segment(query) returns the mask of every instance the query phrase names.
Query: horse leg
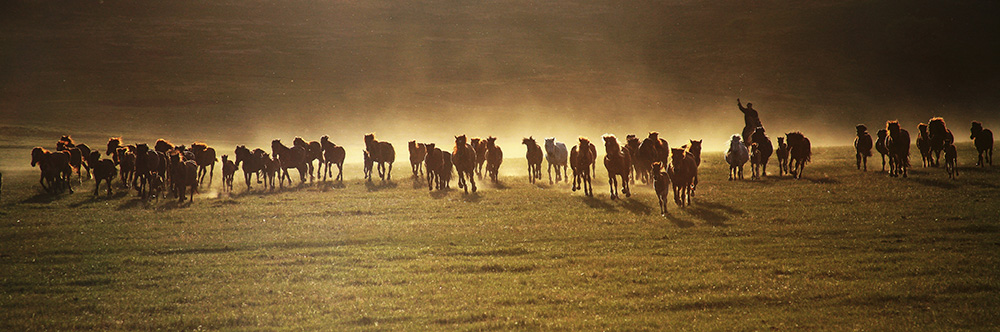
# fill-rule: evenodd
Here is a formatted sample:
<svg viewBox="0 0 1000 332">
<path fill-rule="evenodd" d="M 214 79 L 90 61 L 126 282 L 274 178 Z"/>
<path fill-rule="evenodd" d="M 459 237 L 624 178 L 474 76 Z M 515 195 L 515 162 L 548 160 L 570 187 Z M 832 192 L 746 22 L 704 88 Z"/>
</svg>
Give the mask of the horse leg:
<svg viewBox="0 0 1000 332">
<path fill-rule="evenodd" d="M 386 175 L 387 180 L 391 182 L 391 175 L 392 167 L 392 163 L 390 163 L 388 164 L 387 177 Z"/>
<path fill-rule="evenodd" d="M 616 188 L 615 182 L 615 178 L 609 174 L 609 180 L 608 180 L 610 188 L 610 197 L 613 201 L 614 200 L 616 196 L 615 194 Z"/>
<path fill-rule="evenodd" d="M 553 184 L 552 173 L 552 163 L 548 163 L 548 167 L 547 171 L 550 184 L 550 185 Z M 558 173 L 558 166 L 557 168 L 556 167 Z"/>
</svg>

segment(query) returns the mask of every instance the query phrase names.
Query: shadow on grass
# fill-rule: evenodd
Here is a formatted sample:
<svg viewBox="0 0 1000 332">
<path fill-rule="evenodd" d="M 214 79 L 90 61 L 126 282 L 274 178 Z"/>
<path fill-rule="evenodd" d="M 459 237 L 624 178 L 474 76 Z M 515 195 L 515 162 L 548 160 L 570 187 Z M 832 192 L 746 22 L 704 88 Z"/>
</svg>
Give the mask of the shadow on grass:
<svg viewBox="0 0 1000 332">
<path fill-rule="evenodd" d="M 959 186 L 951 180 L 934 179 L 922 178 L 910 177 L 911 180 L 922 185 L 944 189 L 954 189 Z"/>
<path fill-rule="evenodd" d="M 380 191 L 385 189 L 389 189 L 396 188 L 397 184 L 393 182 L 387 181 L 383 181 L 377 184 L 372 181 L 366 181 L 365 183 L 366 189 L 370 192 L 375 192 Z"/>
<path fill-rule="evenodd" d="M 481 197 L 478 192 L 471 192 L 462 196 L 463 201 L 473 203 L 478 203 L 481 199 Z"/>
<path fill-rule="evenodd" d="M 430 191 L 430 196 L 435 199 L 440 199 L 445 197 L 449 194 L 451 193 L 452 189 L 450 188 L 444 188 L 446 189 L 436 190 Z"/>
<path fill-rule="evenodd" d="M 494 189 L 503 190 L 510 189 L 511 187 L 507 185 L 502 182 L 496 182 L 488 181 Z"/>
<path fill-rule="evenodd" d="M 681 219 L 669 213 L 669 209 L 668 207 L 668 212 L 664 217 L 669 221 L 675 225 L 680 228 L 687 228 L 691 227 L 695 225 L 693 222 L 687 220 Z"/>
<path fill-rule="evenodd" d="M 21 203 L 47 204 L 48 204 L 61 199 L 61 195 L 59 194 L 43 193 L 39 193 L 35 195 L 25 199 Z"/>
<path fill-rule="evenodd" d="M 603 200 L 593 197 L 589 196 L 582 196 L 581 201 L 591 208 L 602 209 L 609 212 L 616 211 L 616 208 L 612 205 L 608 203 Z"/>
<path fill-rule="evenodd" d="M 714 202 L 697 202 L 690 206 L 686 207 L 686 211 L 693 216 L 704 221 L 710 225 L 720 227 L 724 227 L 728 226 L 725 222 L 731 218 L 727 214 L 741 215 L 745 211 Z"/>
<path fill-rule="evenodd" d="M 652 207 L 640 201 L 633 199 L 626 199 L 622 200 L 620 205 L 626 210 L 634 214 L 641 215 L 650 215 L 653 211 Z"/>
</svg>

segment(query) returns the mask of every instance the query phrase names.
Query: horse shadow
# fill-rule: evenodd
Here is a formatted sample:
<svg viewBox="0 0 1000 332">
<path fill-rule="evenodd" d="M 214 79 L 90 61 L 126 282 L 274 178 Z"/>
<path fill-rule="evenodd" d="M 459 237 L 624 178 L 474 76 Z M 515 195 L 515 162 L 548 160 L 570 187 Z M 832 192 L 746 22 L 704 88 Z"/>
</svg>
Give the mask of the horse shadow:
<svg viewBox="0 0 1000 332">
<path fill-rule="evenodd" d="M 490 182 L 492 186 L 494 189 L 503 190 L 510 189 L 511 187 L 502 182 L 498 182 L 500 181 L 496 182 Z"/>
<path fill-rule="evenodd" d="M 954 189 L 959 188 L 957 184 L 949 180 L 948 181 L 944 180 L 935 179 L 921 178 L 913 177 L 912 180 L 913 181 L 923 185 L 928 186 L 934 187 L 942 189 Z"/>
<path fill-rule="evenodd" d="M 61 199 L 62 194 L 44 193 L 39 193 L 35 195 L 25 199 L 20 202 L 23 203 L 46 204 L 54 202 Z"/>
<path fill-rule="evenodd" d="M 320 192 L 326 192 L 332 189 L 342 189 L 346 187 L 343 182 L 339 181 L 331 181 L 329 182 L 325 181 L 321 181 L 316 184 L 317 188 Z"/>
<path fill-rule="evenodd" d="M 397 184 L 393 182 L 382 181 L 381 183 L 377 184 L 372 181 L 366 181 L 365 183 L 366 189 L 370 192 L 375 192 L 386 189 L 396 188 Z"/>
<path fill-rule="evenodd" d="M 681 219 L 671 214 L 667 213 L 664 217 L 676 226 L 680 228 L 686 228 L 693 227 L 695 224 L 692 222 L 687 220 Z"/>
<path fill-rule="evenodd" d="M 585 195 L 581 197 L 581 201 L 587 205 L 591 208 L 598 209 L 602 209 L 609 212 L 616 211 L 616 208 L 612 205 L 600 199 L 596 198 L 592 196 L 587 196 Z"/>
<path fill-rule="evenodd" d="M 633 199 L 626 199 L 621 201 L 621 206 L 626 210 L 634 214 L 639 215 L 648 215 L 652 214 L 653 208 L 643 202 Z"/>
<path fill-rule="evenodd" d="M 435 199 L 440 199 L 445 197 L 454 189 L 448 188 L 444 188 L 446 189 L 436 190 L 430 191 L 430 196 Z"/>
<path fill-rule="evenodd" d="M 840 181 L 829 177 L 815 178 L 804 177 L 803 179 L 805 179 L 815 184 L 837 184 L 841 183 Z"/>
<path fill-rule="evenodd" d="M 427 186 L 427 183 L 425 178 L 416 176 L 412 176 L 414 177 L 411 177 L 412 189 L 420 189 Z"/>
<path fill-rule="evenodd" d="M 190 207 L 193 203 L 193 202 L 189 200 L 180 201 L 175 199 L 170 199 L 162 204 L 156 206 L 154 210 L 161 211 L 165 211 L 177 209 Z"/>
<path fill-rule="evenodd" d="M 148 202 L 138 197 L 134 197 L 120 204 L 116 209 L 120 211 L 122 210 L 131 209 L 147 205 Z"/>
<path fill-rule="evenodd" d="M 482 198 L 479 194 L 478 192 L 472 192 L 470 193 L 462 196 L 463 201 L 470 203 L 478 203 L 481 199 Z"/>
</svg>

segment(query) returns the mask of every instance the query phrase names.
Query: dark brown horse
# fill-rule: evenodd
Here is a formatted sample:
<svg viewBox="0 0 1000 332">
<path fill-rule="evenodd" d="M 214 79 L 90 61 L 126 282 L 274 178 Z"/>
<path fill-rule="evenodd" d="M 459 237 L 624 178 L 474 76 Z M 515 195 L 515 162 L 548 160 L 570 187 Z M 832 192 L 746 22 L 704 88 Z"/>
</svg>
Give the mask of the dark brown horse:
<svg viewBox="0 0 1000 332">
<path fill-rule="evenodd" d="M 478 161 L 476 149 L 472 145 L 468 144 L 466 135 L 455 136 L 455 146 L 453 150 L 453 160 L 454 166 L 459 176 L 458 187 L 464 189 L 466 194 L 469 192 L 469 184 L 467 184 L 465 179 L 467 176 L 470 183 L 473 194 L 477 190 L 475 182 L 474 174 L 477 168 Z"/>
<path fill-rule="evenodd" d="M 592 164 L 596 157 L 592 156 L 597 148 L 592 148 L 592 144 L 587 137 L 579 137 L 579 143 L 576 148 L 577 152 L 577 169 L 575 177 L 578 175 L 580 179 L 582 187 L 586 196 L 593 196 L 592 183 Z"/>
<path fill-rule="evenodd" d="M 756 142 L 752 142 L 749 148 L 749 158 L 751 165 L 751 180 L 757 180 L 760 178 L 761 166 L 762 153 L 760 147 Z"/>
<path fill-rule="evenodd" d="M 434 143 L 429 143 L 424 146 L 426 153 L 424 163 L 424 167 L 426 171 L 426 179 L 428 184 L 429 190 L 434 190 L 436 184 L 438 189 L 442 189 L 440 185 L 440 174 L 443 163 L 442 157 L 443 158 L 441 149 L 436 147 Z"/>
<path fill-rule="evenodd" d="M 191 145 L 191 150 L 195 157 L 194 161 L 198 167 L 198 181 L 200 186 L 203 182 L 203 178 L 207 173 L 210 177 L 210 185 L 214 178 L 214 168 L 215 164 L 218 160 L 216 156 L 216 150 L 204 143 L 196 142 Z"/>
<path fill-rule="evenodd" d="M 692 193 L 697 177 L 698 167 L 693 156 L 682 148 L 675 148 L 671 150 L 671 163 L 668 168 L 667 172 L 674 191 L 674 200 L 677 205 L 682 207 L 687 206 L 692 204 Z"/>
<path fill-rule="evenodd" d="M 266 161 L 264 159 L 264 151 L 259 149 L 252 151 L 248 149 L 244 144 L 236 147 L 234 152 L 235 158 L 235 166 L 239 168 L 242 162 L 242 169 L 248 192 L 251 188 L 251 179 L 255 173 L 257 176 L 257 183 L 261 183 L 260 178 L 261 174 L 264 169 Z"/>
<path fill-rule="evenodd" d="M 640 171 L 639 178 L 643 183 L 649 183 L 649 177 L 652 163 L 658 161 L 665 163 L 668 161 L 670 148 L 666 140 L 660 139 L 657 132 L 653 131 L 649 133 L 647 138 L 642 141 L 638 148 L 637 156 L 635 161 L 637 170 Z"/>
<path fill-rule="evenodd" d="M 856 150 L 857 168 L 860 170 L 863 166 L 864 171 L 867 171 L 867 158 L 872 156 L 873 141 L 872 138 L 867 131 L 867 127 L 861 123 L 856 126 L 856 137 L 854 144 Z"/>
<path fill-rule="evenodd" d="M 633 175 L 629 178 L 631 183 L 635 183 L 635 177 L 639 176 L 639 172 L 636 168 L 636 163 L 639 147 L 641 144 L 640 140 L 633 134 L 628 134 L 626 137 L 626 142 L 625 146 L 628 150 L 630 155 L 630 159 L 633 161 L 631 167 Z"/>
<path fill-rule="evenodd" d="M 954 137 L 951 131 L 947 127 L 943 118 L 939 117 L 934 117 L 928 123 L 928 127 L 930 147 L 934 158 L 933 165 L 934 167 L 938 167 L 941 153 L 946 145 L 954 142 Z"/>
<path fill-rule="evenodd" d="M 370 133 L 364 136 L 365 145 L 370 157 L 374 163 L 377 163 L 377 169 L 382 181 L 391 181 L 391 176 L 392 164 L 395 158 L 395 154 L 393 146 L 388 142 L 376 140 L 373 133 Z"/>
<path fill-rule="evenodd" d="M 183 202 L 186 198 L 187 190 L 190 189 L 190 202 L 193 202 L 193 197 L 198 191 L 199 184 L 198 177 L 198 166 L 196 162 L 192 160 L 183 161 L 180 154 L 173 154 L 171 157 L 171 171 L 174 173 L 171 175 L 172 181 L 171 183 L 174 188 L 174 193 L 179 198 L 179 202 Z"/>
<path fill-rule="evenodd" d="M 958 176 L 957 161 L 957 151 L 955 145 L 950 143 L 944 147 L 945 163 L 945 167 L 950 179 L 954 179 Z"/>
<path fill-rule="evenodd" d="M 789 173 L 788 161 L 789 157 L 788 152 L 788 146 L 784 141 L 785 137 L 778 137 L 778 147 L 776 150 L 776 154 L 779 164 L 779 177 L 786 173 Z"/>
<path fill-rule="evenodd" d="M 283 184 L 286 178 L 291 186 L 292 181 L 290 177 L 288 169 L 293 168 L 297 170 L 300 177 L 300 183 L 305 183 L 308 170 L 308 166 L 305 161 L 307 152 L 302 146 L 294 146 L 290 148 L 281 143 L 279 139 L 274 139 L 271 145 L 273 157 L 278 160 L 280 169 L 278 173 L 279 186 L 283 187 Z"/>
<path fill-rule="evenodd" d="M 149 148 L 147 144 L 143 143 L 136 145 L 135 155 L 136 159 L 135 164 L 135 174 L 133 180 L 133 187 L 138 191 L 140 196 L 144 199 L 150 198 L 149 186 L 153 181 L 153 177 L 160 177 L 156 170 L 159 170 L 161 160 L 159 154 Z"/>
<path fill-rule="evenodd" d="M 978 153 L 978 157 L 976 166 L 985 167 L 987 163 L 992 167 L 992 153 L 994 140 L 992 131 L 988 129 L 984 129 L 981 123 L 977 121 L 973 121 L 972 123 L 970 139 L 974 139 L 974 144 Z"/>
<path fill-rule="evenodd" d="M 325 165 L 325 171 L 321 167 L 321 172 L 323 172 L 323 181 L 326 181 L 327 176 L 333 177 L 331 166 L 333 165 L 337 165 L 339 173 L 334 179 L 334 181 L 343 181 L 343 166 L 346 155 L 344 147 L 336 145 L 330 141 L 328 136 L 322 136 L 320 143 L 322 145 L 323 157 L 323 161 Z"/>
<path fill-rule="evenodd" d="M 223 155 L 222 158 L 223 184 L 223 190 L 230 192 L 233 190 L 233 185 L 234 175 L 237 168 L 236 164 L 231 160 L 229 160 L 228 155 Z"/>
<path fill-rule="evenodd" d="M 418 143 L 414 140 L 408 141 L 409 156 L 413 177 L 417 177 L 423 175 L 422 165 L 429 151 L 427 149 L 426 144 L 422 143 Z"/>
<path fill-rule="evenodd" d="M 631 172 L 631 157 L 626 149 L 619 145 L 616 137 L 611 134 L 606 134 L 601 137 L 604 139 L 606 155 L 604 159 L 604 164 L 608 172 L 611 199 L 615 199 L 619 198 L 618 189 L 618 177 L 621 177 L 622 192 L 627 197 L 631 197 L 629 179 Z"/>
<path fill-rule="evenodd" d="M 310 182 L 313 182 L 318 176 L 316 170 L 316 166 L 314 166 L 313 161 L 318 161 L 321 170 L 323 164 L 324 166 L 322 145 L 316 141 L 305 142 L 301 137 L 295 137 L 293 140 L 293 146 L 302 148 L 306 152 L 304 161 L 308 168 Z"/>
<path fill-rule="evenodd" d="M 540 169 L 543 158 L 543 152 L 541 148 L 533 138 L 529 136 L 528 138 L 522 138 L 522 144 L 526 146 L 526 157 L 528 169 L 528 177 L 530 183 L 535 183 L 536 179 L 541 179 L 541 173 Z"/>
<path fill-rule="evenodd" d="M 916 139 L 916 146 L 921 155 L 922 163 L 922 167 L 933 166 L 933 160 L 928 129 L 928 125 L 924 123 L 920 123 L 918 126 L 918 135 Z"/>
<path fill-rule="evenodd" d="M 882 158 L 882 171 L 885 171 L 885 168 L 887 160 L 887 156 L 889 152 L 885 144 L 888 136 L 888 132 L 885 128 L 877 130 L 877 139 L 875 144 L 875 148 L 880 154 Z"/>
<path fill-rule="evenodd" d="M 503 156 L 502 149 L 496 145 L 496 137 L 489 136 L 486 141 L 487 148 L 486 151 L 486 167 L 487 175 L 493 183 L 498 183 L 499 169 L 503 161 Z"/>
<path fill-rule="evenodd" d="M 790 174 L 797 179 L 801 178 L 804 168 L 807 162 L 811 161 L 811 144 L 808 138 L 799 132 L 786 133 L 786 135 L 789 151 Z"/>
<path fill-rule="evenodd" d="M 439 188 L 448 189 L 450 188 L 450 182 L 454 168 L 453 160 L 453 156 L 450 152 L 446 151 L 442 151 L 442 165 L 438 174 L 438 178 L 440 183 L 441 184 Z"/>
<path fill-rule="evenodd" d="M 83 177 L 80 169 L 87 171 L 87 178 L 92 177 L 90 169 L 91 167 L 87 161 L 88 161 L 91 150 L 88 145 L 81 143 L 77 144 L 69 135 L 63 135 L 57 143 L 57 151 L 68 150 L 71 152 L 71 163 L 82 183 Z M 76 160 L 76 154 L 79 154 L 79 161 Z"/>
<path fill-rule="evenodd" d="M 73 170 L 70 160 L 70 154 L 66 151 L 51 152 L 41 147 L 37 147 L 31 150 L 32 159 L 31 164 L 32 167 L 38 166 L 40 170 L 40 183 L 43 188 L 50 193 L 59 193 L 64 189 L 68 189 L 71 194 L 73 191 L 69 181 Z"/>
<path fill-rule="evenodd" d="M 772 154 L 773 154 L 774 150 L 773 146 L 763 127 L 757 127 L 755 131 L 752 134 L 750 139 L 751 143 L 757 143 L 759 151 L 759 161 L 758 165 L 760 165 L 759 176 L 767 177 L 766 171 L 767 165 Z"/>
<path fill-rule="evenodd" d="M 886 141 L 886 147 L 889 152 L 890 175 L 895 176 L 902 175 L 904 178 L 907 177 L 907 171 L 910 165 L 909 159 L 910 137 L 908 131 L 902 129 L 897 121 L 888 121 L 886 127 L 888 134 Z M 932 138 L 932 148 L 933 146 L 933 136 Z"/>
<path fill-rule="evenodd" d="M 486 152 L 487 148 L 486 141 L 478 137 L 474 137 L 469 139 L 469 143 L 475 150 L 477 155 L 476 164 L 476 173 L 481 180 L 482 177 L 482 170 L 485 164 L 486 160 Z"/>
<path fill-rule="evenodd" d="M 264 175 L 264 183 L 265 189 L 269 187 L 272 191 L 275 187 L 274 182 L 277 172 L 278 174 L 282 168 L 280 161 L 276 157 L 272 157 L 261 149 L 255 149 L 254 154 L 258 154 L 258 150 L 261 156 L 261 160 L 264 162 L 264 166 L 262 172 Z"/>
<path fill-rule="evenodd" d="M 666 215 L 667 211 L 667 203 L 670 190 L 670 179 L 666 172 L 662 171 L 662 162 L 656 162 L 652 164 L 652 171 L 653 185 L 661 211 L 661 215 Z"/>
<path fill-rule="evenodd" d="M 570 169 L 573 174 L 573 179 L 571 189 L 573 191 L 580 189 L 581 177 L 580 165 L 581 165 L 580 157 L 579 148 L 578 146 L 573 146 L 569 154 L 569 159 Z"/>
<path fill-rule="evenodd" d="M 102 181 L 106 182 L 108 198 L 112 196 L 112 192 L 111 183 L 117 172 L 114 162 L 109 159 L 101 159 L 101 155 L 99 151 L 92 151 L 88 158 L 88 164 L 93 168 L 93 177 L 95 181 L 95 187 L 94 196 L 98 196 L 100 184 Z"/>
</svg>

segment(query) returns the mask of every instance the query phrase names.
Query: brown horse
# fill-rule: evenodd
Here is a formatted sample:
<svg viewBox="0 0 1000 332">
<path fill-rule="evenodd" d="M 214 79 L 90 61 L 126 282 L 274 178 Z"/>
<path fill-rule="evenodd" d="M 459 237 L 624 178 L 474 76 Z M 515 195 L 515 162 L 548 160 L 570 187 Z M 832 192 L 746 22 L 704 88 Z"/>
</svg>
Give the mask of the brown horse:
<svg viewBox="0 0 1000 332">
<path fill-rule="evenodd" d="M 541 148 L 533 138 L 529 136 L 528 138 L 522 138 L 522 144 L 526 146 L 526 157 L 528 169 L 529 181 L 531 183 L 535 183 L 536 179 L 541 179 L 541 173 L 540 169 L 543 158 L 543 153 Z"/>
<path fill-rule="evenodd" d="M 588 140 L 590 139 L 581 136 L 579 139 L 579 143 L 576 148 L 577 152 L 577 169 L 574 173 L 578 174 L 581 181 L 581 185 L 586 196 L 593 196 L 592 183 L 592 162 L 597 159 L 593 155 L 596 148 L 591 147 L 594 145 Z"/>
<path fill-rule="evenodd" d="M 484 166 L 487 159 L 486 152 L 487 148 L 486 141 L 478 137 L 474 137 L 469 140 L 469 144 L 475 149 L 477 155 L 476 164 L 476 173 L 481 180 L 482 177 L 482 170 Z"/>
<path fill-rule="evenodd" d="M 263 155 L 264 151 L 260 149 L 257 149 L 251 152 L 244 144 L 236 147 L 234 152 L 235 158 L 235 166 L 239 168 L 242 162 L 242 169 L 248 192 L 251 188 L 251 178 L 255 173 L 257 176 L 257 183 L 261 183 L 260 179 L 261 173 L 264 169 L 266 162 Z"/>
<path fill-rule="evenodd" d="M 426 157 L 429 151 L 427 149 L 426 144 L 422 143 L 418 143 L 414 140 L 408 141 L 409 156 L 413 177 L 423 176 L 422 164 Z"/>
<path fill-rule="evenodd" d="M 287 179 L 291 186 L 292 181 L 290 177 L 288 169 L 293 167 L 297 170 L 300 177 L 300 183 L 305 183 L 308 170 L 308 166 L 305 161 L 307 152 L 302 146 L 294 146 L 290 148 L 281 143 L 279 139 L 274 139 L 271 144 L 272 154 L 278 162 L 280 168 L 278 174 L 279 186 L 283 187 L 283 183 Z"/>
<path fill-rule="evenodd" d="M 282 168 L 281 164 L 277 157 L 273 157 L 269 155 L 261 149 L 255 149 L 253 153 L 258 154 L 258 150 L 261 157 L 260 157 L 264 164 L 262 171 L 264 175 L 264 182 L 265 188 L 270 187 L 271 190 L 275 189 L 274 182 L 277 173 L 279 173 Z"/>
<path fill-rule="evenodd" d="M 658 138 L 659 132 L 653 131 L 649 133 L 647 138 L 642 141 L 638 148 L 637 156 L 635 161 L 636 165 L 636 169 L 640 171 L 639 178 L 643 183 L 649 183 L 649 177 L 652 163 L 658 161 L 662 163 L 666 163 L 669 156 L 669 146 L 666 140 Z"/>
<path fill-rule="evenodd" d="M 150 149 L 146 143 L 136 144 L 135 157 L 135 172 L 133 180 L 133 187 L 138 191 L 140 196 L 144 199 L 150 198 L 149 186 L 153 181 L 153 177 L 160 177 L 157 171 L 160 167 L 159 163 L 161 162 L 160 155 Z"/>
<path fill-rule="evenodd" d="M 622 192 L 626 197 L 630 197 L 630 184 L 629 179 L 631 172 L 631 158 L 627 149 L 619 145 L 616 137 L 611 134 L 606 134 L 602 136 L 605 144 L 606 155 L 604 159 L 604 164 L 608 172 L 611 199 L 615 199 L 619 198 L 618 191 L 617 177 L 621 177 Z"/>
<path fill-rule="evenodd" d="M 759 176 L 767 177 L 766 168 L 770 158 L 774 151 L 773 146 L 763 127 L 757 127 L 750 137 L 751 144 L 753 143 L 757 143 L 760 150 L 760 159 L 759 163 L 760 169 Z"/>
<path fill-rule="evenodd" d="M 992 131 L 988 129 L 984 129 L 981 123 L 977 121 L 973 121 L 972 123 L 970 139 L 974 139 L 974 144 L 978 153 L 978 157 L 976 166 L 985 167 L 987 163 L 992 167 L 992 153 L 994 140 Z"/>
<path fill-rule="evenodd" d="M 493 183 L 498 183 L 499 169 L 503 161 L 503 155 L 502 150 L 495 142 L 497 137 L 489 136 L 486 141 L 487 148 L 486 151 L 486 167 L 487 175 Z"/>
<path fill-rule="evenodd" d="M 324 163 L 322 145 L 316 141 L 305 142 L 301 137 L 295 137 L 293 140 L 293 146 L 302 148 L 305 152 L 305 157 L 304 161 L 308 168 L 308 172 L 311 184 L 318 176 L 316 170 L 316 166 L 314 166 L 313 161 L 318 161 L 321 170 Z"/>
<path fill-rule="evenodd" d="M 452 175 L 454 167 L 453 162 L 453 157 L 451 153 L 447 151 L 442 151 L 442 165 L 438 174 L 438 178 L 440 183 L 440 187 L 438 188 L 449 189 L 450 187 L 450 180 L 452 179 Z"/>
<path fill-rule="evenodd" d="M 60 193 L 65 187 L 70 193 L 74 193 L 69 182 L 73 169 L 70 163 L 70 154 L 66 151 L 51 152 L 41 147 L 35 147 L 31 152 L 32 157 L 31 164 L 32 167 L 38 166 L 41 172 L 39 182 L 43 189 L 51 193 Z"/>
<path fill-rule="evenodd" d="M 933 164 L 934 168 L 939 166 L 940 155 L 946 145 L 954 142 L 954 137 L 951 131 L 946 126 L 944 119 L 940 117 L 933 117 L 928 123 L 928 127 L 930 147 L 934 158 Z"/>
<path fill-rule="evenodd" d="M 102 181 L 106 182 L 108 198 L 112 196 L 112 192 L 111 183 L 117 172 L 114 162 L 109 159 L 100 159 L 101 155 L 99 151 L 92 151 L 88 158 L 88 164 L 93 168 L 93 177 L 95 181 L 95 187 L 94 196 L 98 196 L 100 184 Z"/>
<path fill-rule="evenodd" d="M 330 141 L 328 136 L 322 136 L 320 143 L 322 145 L 323 157 L 323 162 L 325 165 L 325 171 L 321 167 L 321 172 L 323 172 L 323 181 L 326 181 L 327 176 L 333 177 L 331 166 L 336 164 L 338 168 L 338 174 L 334 180 L 343 182 L 343 166 L 346 155 L 344 147 L 336 145 Z"/>
<path fill-rule="evenodd" d="M 210 177 L 210 184 L 214 178 L 214 168 L 215 164 L 218 160 L 216 157 L 216 150 L 204 143 L 196 142 L 191 145 L 191 150 L 195 157 L 194 161 L 198 167 L 198 181 L 200 186 L 203 182 L 203 178 L 207 173 Z"/>
<path fill-rule="evenodd" d="M 192 160 L 183 161 L 180 154 L 173 154 L 171 157 L 171 169 L 173 173 L 170 177 L 174 180 L 170 183 L 174 186 L 174 193 L 179 198 L 179 202 L 183 202 L 186 198 L 186 191 L 190 188 L 190 202 L 193 202 L 193 198 L 199 187 L 198 174 L 198 167 L 196 162 Z"/>
<path fill-rule="evenodd" d="M 477 168 L 478 161 L 476 149 L 472 145 L 468 144 L 466 135 L 455 136 L 455 146 L 453 152 L 453 164 L 459 176 L 458 187 L 464 189 L 466 194 L 469 192 L 469 184 L 466 183 L 465 177 L 468 177 L 468 181 L 471 183 L 471 187 L 473 194 L 477 190 L 475 182 L 474 174 Z"/>
<path fill-rule="evenodd" d="M 785 137 L 778 137 L 778 147 L 776 150 L 776 155 L 778 159 L 779 165 L 779 177 L 786 173 L 789 173 L 788 161 L 789 157 L 788 152 L 788 146 L 784 141 Z"/>
<path fill-rule="evenodd" d="M 864 171 L 867 171 L 867 158 L 872 156 L 873 141 L 867 130 L 866 126 L 862 124 L 858 124 L 856 127 L 857 135 L 854 144 L 856 151 L 857 167 L 860 171 L 863 165 Z"/>
<path fill-rule="evenodd" d="M 931 148 L 929 135 L 928 130 L 928 125 L 924 123 L 920 123 L 918 126 L 918 135 L 916 139 L 916 146 L 921 155 L 922 163 L 922 167 L 933 166 L 933 161 Z"/>
<path fill-rule="evenodd" d="M 789 153 L 790 173 L 794 178 L 799 179 L 801 178 L 804 168 L 807 162 L 811 161 L 811 144 L 808 138 L 806 138 L 801 132 L 793 132 L 789 133 L 786 133 L 787 142 L 789 147 Z"/>
<path fill-rule="evenodd" d="M 653 186 L 656 194 L 661 211 L 661 215 L 666 215 L 667 211 L 667 203 L 670 190 L 670 179 L 666 172 L 662 171 L 662 162 L 656 162 L 651 165 L 652 169 Z"/>
<path fill-rule="evenodd" d="M 81 143 L 77 145 L 69 135 L 63 135 L 57 143 L 57 151 L 68 150 L 71 152 L 71 163 L 82 183 L 83 179 L 81 169 L 87 172 L 87 178 L 92 178 L 91 167 L 87 161 L 88 161 L 91 150 L 88 145 Z M 77 156 L 79 153 L 79 160 L 76 160 Z"/>
<path fill-rule="evenodd" d="M 949 142 L 949 144 L 945 146 L 944 150 L 945 158 L 945 167 L 950 179 L 954 179 L 958 176 L 957 161 L 957 151 L 955 145 Z"/>
<path fill-rule="evenodd" d="M 365 135 L 364 139 L 366 146 L 366 150 L 374 163 L 377 163 L 377 167 L 381 180 L 386 181 L 391 181 L 391 176 L 392 164 L 395 158 L 395 154 L 393 146 L 388 142 L 375 140 L 374 132 Z"/>
<path fill-rule="evenodd" d="M 570 151 L 569 158 L 570 169 L 573 173 L 572 192 L 581 189 L 579 185 L 581 181 L 580 160 L 579 146 L 573 146 Z"/>
<path fill-rule="evenodd" d="M 443 163 L 443 158 L 441 149 L 436 147 L 434 143 L 429 143 L 424 146 L 426 153 L 424 164 L 426 172 L 426 178 L 428 185 L 430 191 L 434 190 L 436 184 L 438 189 L 442 189 L 440 185 L 440 174 Z"/>
<path fill-rule="evenodd" d="M 904 178 L 907 177 L 907 171 L 910 165 L 909 160 L 910 136 L 908 132 L 900 127 L 898 121 L 887 121 L 886 128 L 888 135 L 886 141 L 886 147 L 889 152 L 890 176 L 897 176 L 901 174 Z M 932 148 L 933 146 L 933 136 L 932 138 Z"/>
<path fill-rule="evenodd" d="M 369 181 L 371 180 L 374 163 L 374 161 L 368 151 L 364 149 L 363 154 L 364 166 L 363 170 L 364 174 L 364 179 Z"/>
<path fill-rule="evenodd" d="M 633 174 L 630 178 L 630 183 L 635 183 L 635 178 L 639 175 L 639 171 L 635 168 L 637 167 L 636 162 L 638 151 L 641 144 L 640 140 L 633 134 L 628 134 L 626 137 L 626 142 L 625 146 L 628 150 L 632 161 L 631 169 Z"/>
<path fill-rule="evenodd" d="M 232 161 L 228 159 L 228 155 L 223 155 L 222 158 L 223 184 L 223 189 L 229 192 L 233 191 L 233 185 L 234 175 L 237 169 L 236 164 Z"/>
<path fill-rule="evenodd" d="M 756 142 L 752 142 L 749 148 L 749 158 L 751 165 L 751 180 L 757 180 L 760 178 L 761 166 L 762 153 L 760 147 Z"/>
<path fill-rule="evenodd" d="M 698 167 L 693 156 L 682 148 L 675 148 L 671 150 L 671 163 L 668 168 L 667 172 L 674 191 L 674 200 L 676 204 L 682 207 L 687 206 L 692 204 L 692 193 L 697 177 Z"/>
</svg>

